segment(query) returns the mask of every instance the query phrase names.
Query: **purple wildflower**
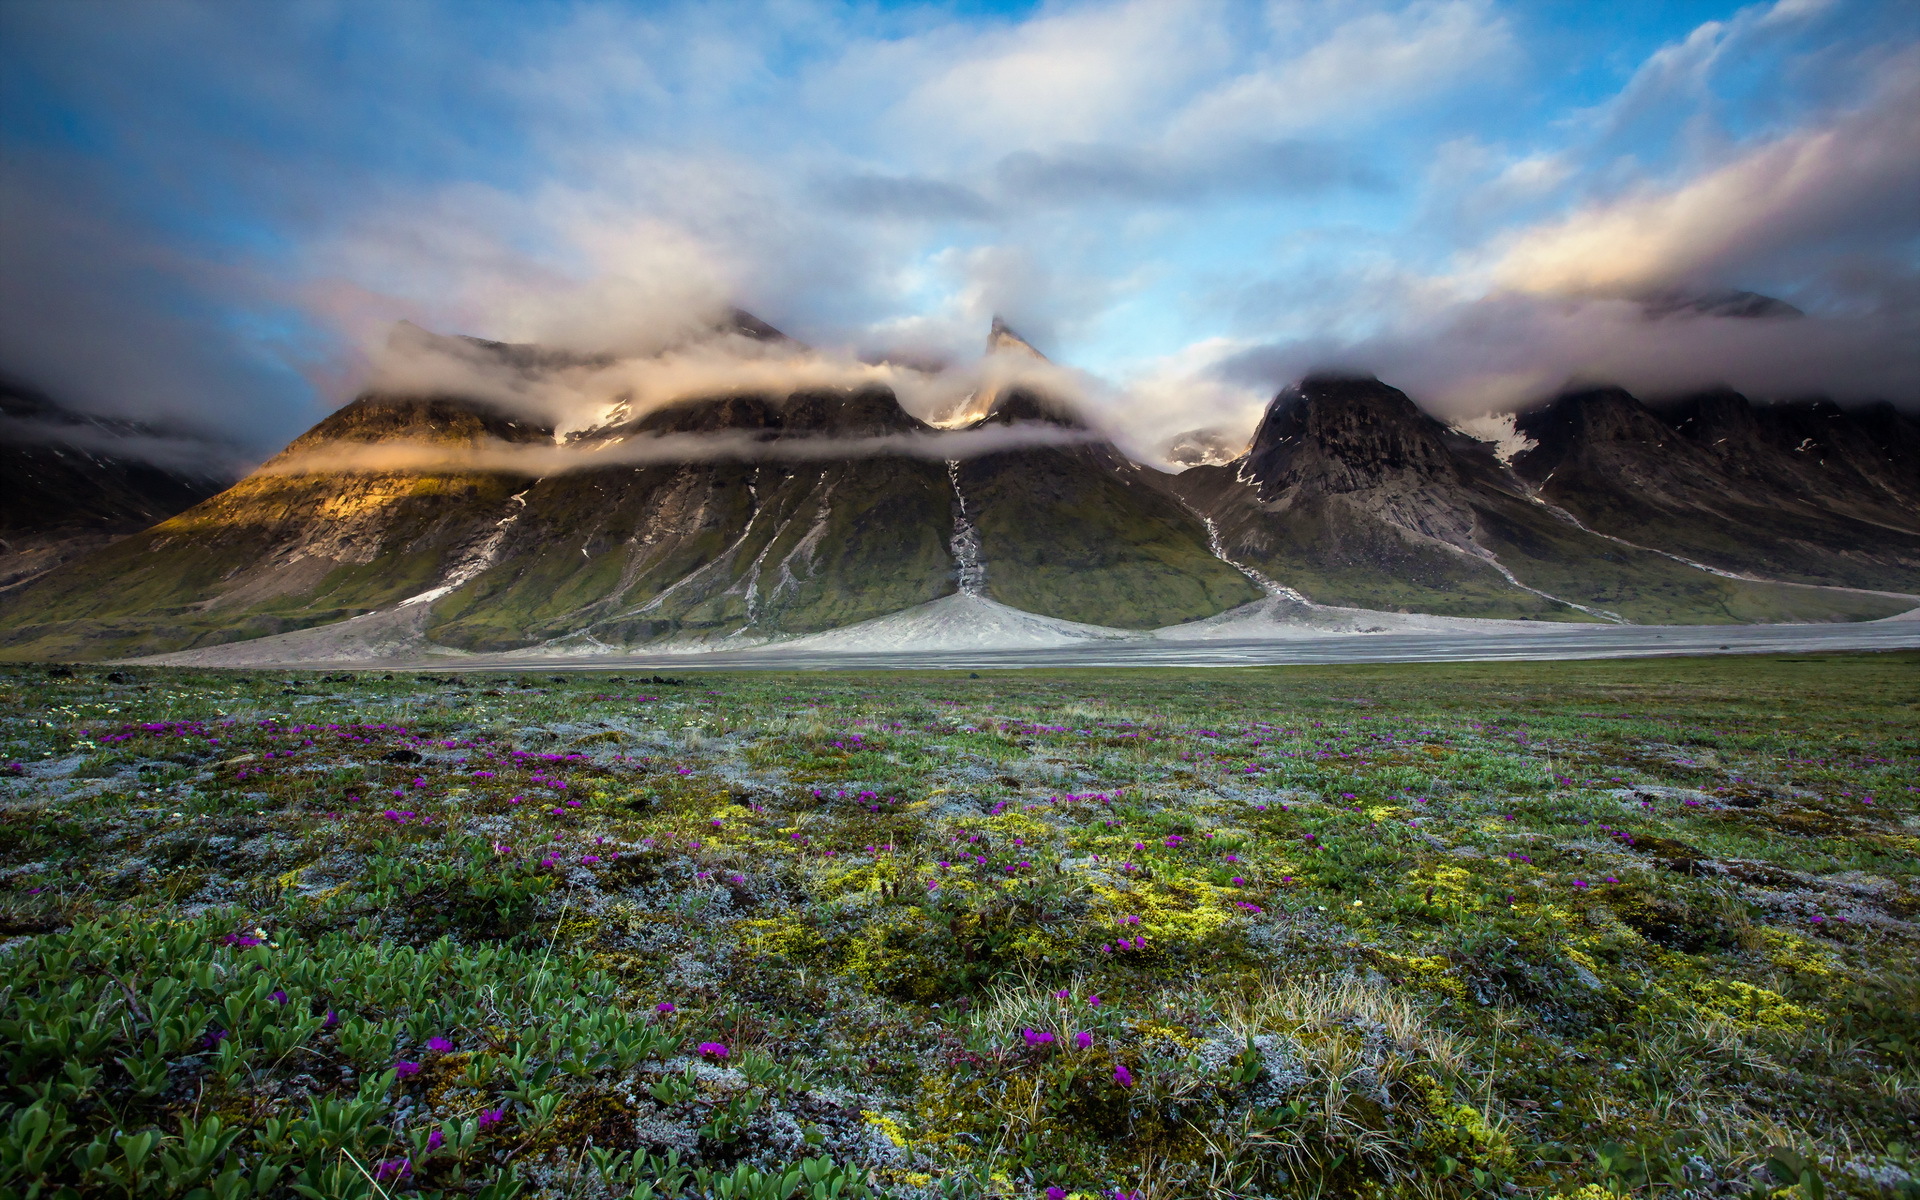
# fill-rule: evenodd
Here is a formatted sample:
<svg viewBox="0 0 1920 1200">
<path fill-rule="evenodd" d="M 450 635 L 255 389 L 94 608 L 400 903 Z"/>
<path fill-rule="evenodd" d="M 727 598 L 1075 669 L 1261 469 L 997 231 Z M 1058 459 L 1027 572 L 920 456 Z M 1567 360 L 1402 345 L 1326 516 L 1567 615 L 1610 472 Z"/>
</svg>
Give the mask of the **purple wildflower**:
<svg viewBox="0 0 1920 1200">
<path fill-rule="evenodd" d="M 394 1179 L 402 1179 L 411 1175 L 412 1169 L 410 1159 L 403 1158 L 383 1161 L 376 1166 L 375 1174 L 377 1179 L 383 1180 Z"/>
<path fill-rule="evenodd" d="M 1089 1031 L 1079 1031 L 1074 1036 L 1074 1044 L 1078 1049 L 1085 1050 L 1090 1048 L 1093 1040 L 1092 1035 Z"/>
<path fill-rule="evenodd" d="M 478 1125 L 482 1128 L 504 1121 L 506 1110 L 502 1107 L 483 1110 L 478 1119 Z"/>
<path fill-rule="evenodd" d="M 698 1044 L 697 1053 L 717 1059 L 726 1059 L 729 1054 L 728 1048 L 723 1044 L 715 1042 L 703 1042 Z"/>
<path fill-rule="evenodd" d="M 421 1072 L 422 1066 L 419 1062 L 406 1060 L 399 1060 L 394 1065 L 397 1076 L 402 1079 L 409 1078 Z"/>
<path fill-rule="evenodd" d="M 1130 1071 L 1123 1064 L 1115 1063 L 1114 1078 L 1117 1085 L 1127 1089 L 1134 1085 L 1134 1079 Z"/>
<path fill-rule="evenodd" d="M 454 1044 L 446 1038 L 436 1036 L 429 1039 L 426 1047 L 431 1051 L 438 1053 L 446 1053 L 454 1050 Z"/>
</svg>

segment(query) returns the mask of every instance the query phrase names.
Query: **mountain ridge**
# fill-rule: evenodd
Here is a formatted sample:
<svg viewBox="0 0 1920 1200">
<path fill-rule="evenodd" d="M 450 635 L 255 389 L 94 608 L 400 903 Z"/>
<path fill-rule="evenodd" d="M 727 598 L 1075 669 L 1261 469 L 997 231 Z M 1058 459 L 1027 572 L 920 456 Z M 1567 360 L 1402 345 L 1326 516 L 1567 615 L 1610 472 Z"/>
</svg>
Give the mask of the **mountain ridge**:
<svg viewBox="0 0 1920 1200">
<path fill-rule="evenodd" d="M 513 405 L 443 387 L 362 394 L 226 491 L 20 588 L 0 616 L 0 654 L 134 657 L 326 626 L 353 638 L 482 654 L 605 654 L 645 647 L 752 645 L 862 628 L 879 638 L 953 633 L 969 619 L 1022 638 L 1083 637 L 1072 630 L 1365 628 L 1355 611 L 1462 618 L 1565 622 L 1725 622 L 1876 619 L 1901 610 L 1920 582 L 1920 426 L 1896 410 L 1751 405 L 1733 393 L 1710 392 L 1652 407 L 1615 388 L 1568 393 L 1514 419 L 1533 445 L 1508 461 L 1372 376 L 1315 374 L 1277 393 L 1242 453 L 1171 475 L 1129 459 L 1040 370 L 1011 376 L 957 432 L 915 418 L 886 387 L 800 388 L 685 397 L 630 415 L 617 400 L 597 424 L 564 430 Z M 581 358 L 535 346 L 447 338 L 415 329 L 395 335 L 502 369 L 540 371 Z M 1007 429 L 1073 434 L 1002 445 L 938 460 L 939 437 Z M 778 344 L 791 338 L 739 312 L 716 333 Z M 996 320 L 988 351 L 1046 362 L 1031 344 Z M 695 446 L 719 436 L 719 453 L 621 459 L 622 448 Z M 446 447 L 447 460 L 401 468 L 381 447 Z M 1767 512 L 1779 519 L 1734 545 Z M 483 460 L 457 452 L 518 448 Z"/>
</svg>

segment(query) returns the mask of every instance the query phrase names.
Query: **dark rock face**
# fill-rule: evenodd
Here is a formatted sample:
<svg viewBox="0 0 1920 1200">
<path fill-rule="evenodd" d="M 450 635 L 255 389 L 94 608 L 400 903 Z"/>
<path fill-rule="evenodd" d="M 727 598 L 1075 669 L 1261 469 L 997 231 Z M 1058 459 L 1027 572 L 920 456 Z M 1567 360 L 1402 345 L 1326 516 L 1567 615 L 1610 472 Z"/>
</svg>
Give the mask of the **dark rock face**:
<svg viewBox="0 0 1920 1200">
<path fill-rule="evenodd" d="M 1246 456 L 1226 466 L 1193 468 L 1174 478 L 1172 489 L 1212 522 L 1226 556 L 1320 602 L 1486 616 L 1675 620 L 1825 619 L 1889 611 L 1888 602 L 1862 603 L 1716 576 L 1680 560 L 1686 557 L 1736 570 L 1736 526 L 1766 526 L 1761 508 L 1792 509 L 1799 501 L 1753 485 L 1747 509 L 1728 516 L 1732 485 L 1707 448 L 1620 389 L 1595 389 L 1562 397 L 1517 422 L 1534 445 L 1507 467 L 1484 444 L 1455 433 L 1420 411 L 1404 394 L 1371 378 L 1312 376 L 1275 397 Z M 1706 397 L 1696 406 L 1695 423 L 1732 428 L 1753 415 L 1723 398 Z M 1899 563 L 1886 555 L 1874 563 L 1848 561 L 1851 575 L 1805 581 L 1902 580 Z M 1875 542 L 1860 528 L 1835 529 L 1832 512 L 1800 522 L 1858 550 Z M 1780 541 L 1815 559 L 1806 528 L 1796 527 Z M 1787 556 L 1777 553 L 1761 565 L 1784 570 Z M 1831 567 L 1844 561 L 1837 550 L 1821 559 Z"/>
<path fill-rule="evenodd" d="M 1685 315 L 1740 319 L 1796 318 L 1804 315 L 1803 311 L 1791 304 L 1773 297 L 1742 290 L 1720 290 L 1698 294 L 1674 293 L 1654 298 L 1644 304 L 1643 309 L 1650 318 L 1657 318 Z"/>
<path fill-rule="evenodd" d="M 0 592 L 9 589 L 193 506 L 228 484 L 221 449 L 207 445 L 203 462 L 182 461 L 180 451 L 192 448 L 139 423 L 90 417 L 69 411 L 31 388 L 0 383 Z M 164 465 L 141 457 L 155 440 L 170 441 L 171 463 Z"/>
<path fill-rule="evenodd" d="M 745 431 L 772 437 L 787 436 L 875 436 L 894 433 L 931 432 L 929 427 L 903 410 L 891 390 L 874 386 L 847 393 L 828 391 L 802 391 L 783 398 L 748 395 L 687 400 L 658 409 L 627 425 L 598 432 L 601 438 L 629 434 L 715 433 L 725 431 Z"/>
<path fill-rule="evenodd" d="M 1372 378 L 1313 376 L 1275 397 L 1254 436 L 1243 474 L 1257 481 L 1262 501 L 1272 501 L 1293 489 L 1305 488 L 1328 494 L 1358 493 L 1394 484 L 1457 484 L 1459 471 L 1443 441 L 1444 427 L 1419 410 L 1405 394 Z"/>
<path fill-rule="evenodd" d="M 1910 420 L 1887 408 L 1861 419 L 1828 403 L 1754 407 L 1736 393 L 1720 390 L 1694 395 L 1655 411 L 1618 388 L 1569 393 L 1520 418 L 1516 427 L 1538 444 L 1515 458 L 1514 467 L 1543 497 L 1599 531 L 1729 571 L 1801 583 L 1909 592 L 1920 590 L 1920 506 L 1916 505 L 1915 435 Z"/>
</svg>

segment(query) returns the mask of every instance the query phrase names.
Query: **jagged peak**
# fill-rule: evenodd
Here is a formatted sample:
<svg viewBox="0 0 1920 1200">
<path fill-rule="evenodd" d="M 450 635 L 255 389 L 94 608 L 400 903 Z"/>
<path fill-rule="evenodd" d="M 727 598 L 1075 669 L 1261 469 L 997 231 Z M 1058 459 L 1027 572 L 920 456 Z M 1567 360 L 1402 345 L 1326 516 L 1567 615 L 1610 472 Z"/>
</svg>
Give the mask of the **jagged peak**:
<svg viewBox="0 0 1920 1200">
<path fill-rule="evenodd" d="M 989 355 L 999 353 L 1022 353 L 1044 361 L 1051 361 L 1026 339 L 1010 327 L 1000 315 L 994 315 L 986 344 L 986 351 Z"/>
<path fill-rule="evenodd" d="M 1386 476 L 1409 474 L 1451 480 L 1456 470 L 1445 443 L 1446 428 L 1422 411 L 1405 393 L 1369 375 L 1346 373 L 1315 373 L 1282 390 L 1269 405 L 1238 471 L 1242 478 L 1258 481 L 1263 498 L 1270 498 L 1294 484 L 1309 483 L 1329 491 L 1351 491 L 1373 486 Z"/>
<path fill-rule="evenodd" d="M 1074 407 L 1068 402 L 1025 386 L 1013 386 L 999 390 L 987 411 L 974 425 L 997 424 L 1010 424 L 1018 422 L 1042 422 L 1080 430 L 1092 428 Z"/>
<path fill-rule="evenodd" d="M 744 309 L 733 307 L 728 310 L 727 318 L 719 326 L 725 332 L 732 333 L 772 344 L 790 344 L 795 347 L 800 347 L 802 343 Z"/>
<path fill-rule="evenodd" d="M 1606 384 L 1567 389 L 1544 404 L 1520 413 L 1515 420 L 1519 431 L 1547 446 L 1575 441 L 1660 441 L 1672 430 L 1653 410 L 1621 386 Z"/>
<path fill-rule="evenodd" d="M 1806 315 L 1799 307 L 1777 298 L 1739 289 L 1720 289 L 1699 293 L 1671 292 L 1652 297 L 1642 303 L 1642 312 L 1651 319 L 1688 315 L 1736 319 L 1795 318 Z"/>
</svg>

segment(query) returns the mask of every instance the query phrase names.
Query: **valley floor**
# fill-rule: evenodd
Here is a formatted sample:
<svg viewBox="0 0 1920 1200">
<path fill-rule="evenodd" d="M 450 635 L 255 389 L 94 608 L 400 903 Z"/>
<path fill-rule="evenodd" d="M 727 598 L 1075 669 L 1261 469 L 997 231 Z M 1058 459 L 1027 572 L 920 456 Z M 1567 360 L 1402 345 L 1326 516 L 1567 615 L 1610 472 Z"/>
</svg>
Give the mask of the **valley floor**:
<svg viewBox="0 0 1920 1200">
<path fill-rule="evenodd" d="M 210 1197 L 938 1198 L 1359 1196 L 1920 1195 L 1920 653 L 1807 654 L 1569 662 L 1308 666 L 1215 670 L 803 673 L 347 673 L 14 667 L 0 671 L 0 1194 Z"/>
<path fill-rule="evenodd" d="M 971 597 L 950 597 L 854 627 L 790 640 L 736 645 L 725 641 L 648 647 L 629 652 L 603 646 L 579 650 L 530 649 L 498 654 L 460 654 L 431 646 L 421 634 L 421 610 L 380 611 L 349 621 L 274 636 L 133 660 L 144 665 L 243 668 L 351 667 L 357 669 L 642 669 L 786 670 L 807 669 L 993 669 L 1039 667 L 1187 667 L 1359 662 L 1523 661 L 1687 654 L 1836 651 L 1920 648 L 1920 611 L 1873 622 L 1765 625 L 1627 625 L 1487 620 L 1298 605 L 1277 621 L 1258 604 L 1201 622 L 1149 632 L 1131 632 L 1054 620 Z"/>
</svg>

